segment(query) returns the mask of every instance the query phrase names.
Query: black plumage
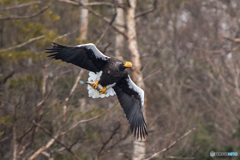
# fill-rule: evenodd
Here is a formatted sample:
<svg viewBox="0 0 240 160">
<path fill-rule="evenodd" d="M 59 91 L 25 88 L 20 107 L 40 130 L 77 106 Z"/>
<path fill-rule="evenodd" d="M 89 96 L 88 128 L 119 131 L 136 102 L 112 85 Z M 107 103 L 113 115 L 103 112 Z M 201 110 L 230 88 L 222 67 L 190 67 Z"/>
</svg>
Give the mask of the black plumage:
<svg viewBox="0 0 240 160">
<path fill-rule="evenodd" d="M 113 88 L 124 111 L 129 122 L 131 131 L 134 132 L 134 136 L 140 137 L 141 139 L 147 135 L 146 127 L 147 127 L 143 114 L 144 95 L 144 91 L 134 84 L 130 78 L 126 69 L 131 66 L 131 62 L 123 62 L 115 58 L 111 58 L 101 53 L 95 46 L 96 45 L 90 44 L 80 45 L 72 47 L 67 47 L 54 43 L 51 49 L 47 49 L 47 53 L 51 53 L 47 56 L 49 57 L 58 60 L 58 59 L 66 62 L 71 63 L 80 67 L 96 73 L 102 71 L 102 74 L 98 83 L 105 87 L 109 85 L 113 85 L 112 89 Z"/>
</svg>

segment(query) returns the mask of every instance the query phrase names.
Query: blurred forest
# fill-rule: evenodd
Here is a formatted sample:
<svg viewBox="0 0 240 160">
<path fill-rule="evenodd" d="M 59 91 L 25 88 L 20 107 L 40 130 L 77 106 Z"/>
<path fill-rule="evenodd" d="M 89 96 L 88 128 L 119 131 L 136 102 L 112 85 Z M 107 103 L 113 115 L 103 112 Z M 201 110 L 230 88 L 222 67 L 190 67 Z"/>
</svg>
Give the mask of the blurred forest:
<svg viewBox="0 0 240 160">
<path fill-rule="evenodd" d="M 87 81 L 88 73 L 73 65 L 57 61 L 53 61 L 46 57 L 45 49 L 50 47 L 52 41 L 64 45 L 72 46 L 84 43 L 93 43 L 105 54 L 131 61 L 131 52 L 128 46 L 130 41 L 127 15 L 131 0 L 74 0 L 0 0 L 0 160 L 7 160 L 11 159 L 18 160 L 26 159 L 47 160 L 67 160 L 80 159 L 85 160 L 98 159 L 102 160 L 129 159 L 135 159 L 133 155 L 136 143 L 133 136 L 130 132 L 128 122 L 116 96 L 103 99 L 93 99 L 88 97 L 86 86 L 78 83 L 79 79 Z M 221 152 L 240 152 L 240 66 L 239 62 L 240 56 L 240 0 L 146 0 L 137 2 L 135 18 L 138 50 L 140 55 L 142 79 L 145 85 L 146 115 L 149 136 L 144 142 L 144 158 L 149 159 L 214 159 L 209 156 L 210 151 Z M 82 15 L 88 12 L 87 19 L 87 31 L 81 30 L 84 25 Z M 237 160 L 240 156 L 227 158 Z M 120 39 L 115 39 L 120 35 Z"/>
</svg>

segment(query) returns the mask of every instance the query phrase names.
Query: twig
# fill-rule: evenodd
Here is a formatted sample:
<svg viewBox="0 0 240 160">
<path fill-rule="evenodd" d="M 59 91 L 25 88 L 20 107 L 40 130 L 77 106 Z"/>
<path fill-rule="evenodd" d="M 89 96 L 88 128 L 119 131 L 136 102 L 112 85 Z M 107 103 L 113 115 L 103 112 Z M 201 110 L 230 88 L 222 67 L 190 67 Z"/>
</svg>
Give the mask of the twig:
<svg viewBox="0 0 240 160">
<path fill-rule="evenodd" d="M 95 45 L 97 46 L 98 44 L 104 36 L 109 28 L 109 26 L 111 26 L 113 22 L 114 22 L 117 15 L 117 13 L 115 13 L 112 19 L 107 27 L 102 34 L 98 40 Z"/>
<path fill-rule="evenodd" d="M 5 84 L 9 78 L 11 78 L 14 74 L 15 72 L 13 70 L 12 72 L 5 77 L 4 77 L 2 81 L 0 81 L 0 85 L 1 83 L 4 84 Z"/>
<path fill-rule="evenodd" d="M 240 43 L 240 38 L 236 38 L 234 39 L 227 37 L 223 35 L 220 35 L 220 38 L 225 39 L 229 41 L 236 42 L 236 43 Z"/>
<path fill-rule="evenodd" d="M 28 6 L 41 3 L 41 1 L 32 1 L 34 2 L 29 2 L 18 5 L 8 7 L 2 8 L 0 8 L 0 10 L 5 10 L 16 9 Z"/>
<path fill-rule="evenodd" d="M 38 130 L 37 130 L 35 126 L 34 129 L 33 129 L 31 137 L 28 143 L 22 147 L 22 149 L 19 153 L 19 155 L 23 154 L 30 146 L 31 145 Z"/>
<path fill-rule="evenodd" d="M 34 41 L 41 39 L 45 37 L 45 35 L 40 36 L 35 38 L 30 39 L 27 41 L 21 44 L 14 46 L 1 50 L 0 49 L 0 53 L 5 52 L 10 50 L 19 48 L 24 46 Z"/>
<path fill-rule="evenodd" d="M 121 126 L 120 122 L 116 128 L 115 128 L 110 136 L 106 142 L 103 142 L 102 146 L 97 155 L 97 159 L 101 156 L 103 151 L 107 144 L 111 141 L 113 137 L 117 132 L 118 130 Z"/>
<path fill-rule="evenodd" d="M 154 0 L 153 5 L 154 6 L 150 9 L 144 12 L 137 14 L 136 13 L 135 19 L 139 18 L 140 17 L 148 14 L 154 11 L 155 9 L 156 11 L 157 5 L 157 0 Z"/>
<path fill-rule="evenodd" d="M 177 142 L 178 142 L 182 139 L 186 137 L 188 135 L 197 128 L 195 127 L 191 129 L 179 138 L 173 142 L 167 147 L 163 149 L 158 152 L 155 153 L 151 156 L 145 159 L 145 160 L 149 160 L 159 155 L 159 154 L 167 151 L 177 144 Z"/>
<path fill-rule="evenodd" d="M 61 135 L 63 135 L 72 130 L 79 125 L 79 124 L 84 123 L 97 119 L 105 114 L 113 108 L 117 106 L 118 105 L 120 104 L 118 103 L 116 103 L 116 104 L 109 108 L 103 113 L 99 115 L 85 120 L 81 120 L 73 125 L 67 130 L 61 133 Z"/>
<path fill-rule="evenodd" d="M 100 117 L 105 114 L 113 108 L 119 104 L 119 103 L 116 104 L 108 109 L 103 113 L 99 115 L 89 119 L 83 120 L 80 121 L 75 124 L 67 130 L 63 132 L 59 132 L 62 130 L 60 128 L 59 130 L 56 134 L 56 135 L 51 138 L 47 143 L 47 144 L 43 146 L 34 153 L 29 159 L 29 160 L 33 160 L 35 158 L 41 153 L 48 148 L 55 142 L 58 137 L 65 134 L 73 129 L 79 125 L 79 124 L 88 122 L 96 119 Z M 32 122 L 35 124 L 36 124 L 36 122 Z"/>
<path fill-rule="evenodd" d="M 94 15 L 100 18 L 105 21 L 105 22 L 110 23 L 110 20 L 100 14 L 89 8 L 85 8 L 87 9 Z M 119 33 L 124 36 L 124 38 L 128 39 L 129 38 L 127 34 L 119 30 L 119 28 L 118 28 L 114 25 L 110 25 L 113 29 Z"/>
<path fill-rule="evenodd" d="M 105 2 L 92 2 L 90 3 L 84 3 L 84 6 L 98 6 L 102 5 L 114 7 L 114 4 L 113 3 Z"/>
<path fill-rule="evenodd" d="M 6 140 L 13 136 L 13 134 L 10 134 L 10 135 L 0 140 L 0 145 Z"/>
<path fill-rule="evenodd" d="M 15 16 L 1 17 L 0 20 L 6 20 L 21 19 L 26 19 L 35 17 L 43 13 L 51 6 L 52 2 L 51 1 L 48 5 L 38 12 L 31 15 L 23 16 Z"/>
<path fill-rule="evenodd" d="M 81 71 L 79 73 L 79 75 L 78 75 L 76 80 L 68 96 L 68 97 L 65 98 L 63 109 L 63 122 L 67 121 L 66 120 L 67 105 L 67 103 L 69 99 L 70 96 L 72 95 L 76 88 L 78 83 L 79 83 L 79 81 L 81 77 L 84 72 L 84 71 L 82 68 Z"/>
<path fill-rule="evenodd" d="M 84 5 L 83 3 L 79 2 L 75 2 L 67 0 L 58 0 L 58 1 L 66 3 L 73 5 L 83 6 L 84 8 L 89 10 L 89 12 L 90 12 L 94 15 L 100 18 L 106 22 L 109 23 L 112 21 L 107 18 L 96 12 L 90 8 Z M 118 29 L 115 25 L 111 24 L 110 26 L 116 31 L 121 34 L 127 39 L 128 39 L 128 35 Z M 121 27 L 123 26 L 117 25 Z"/>
<path fill-rule="evenodd" d="M 34 159 L 41 153 L 52 145 L 55 141 L 55 139 L 59 137 L 59 133 L 58 133 L 50 140 L 49 140 L 47 144 L 43 146 L 34 153 L 29 159 L 29 160 L 33 160 Z"/>
<path fill-rule="evenodd" d="M 80 158 L 73 152 L 72 152 L 71 148 L 67 146 L 62 142 L 58 139 L 57 138 L 59 137 L 54 137 L 51 133 L 51 132 L 47 130 L 47 129 L 43 127 L 39 124 L 35 122 L 32 122 L 36 125 L 51 137 L 54 138 L 55 141 L 61 145 L 70 153 L 77 159 L 80 160 Z"/>
<path fill-rule="evenodd" d="M 76 29 L 67 33 L 57 37 L 52 41 L 55 42 L 55 41 L 64 37 L 66 37 L 78 31 L 80 28 L 78 26 L 78 29 Z"/>
</svg>

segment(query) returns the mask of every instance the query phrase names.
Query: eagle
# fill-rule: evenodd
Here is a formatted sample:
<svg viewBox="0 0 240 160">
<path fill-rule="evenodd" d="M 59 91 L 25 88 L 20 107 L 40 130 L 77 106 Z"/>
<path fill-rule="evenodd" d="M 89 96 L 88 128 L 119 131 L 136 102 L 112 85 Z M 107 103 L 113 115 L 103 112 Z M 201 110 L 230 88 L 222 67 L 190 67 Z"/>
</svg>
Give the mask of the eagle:
<svg viewBox="0 0 240 160">
<path fill-rule="evenodd" d="M 131 79 L 128 73 L 127 68 L 133 67 L 131 62 L 124 62 L 112 57 L 108 57 L 99 51 L 94 44 L 90 43 L 69 47 L 53 43 L 52 42 L 52 48 L 46 49 L 49 57 L 53 59 L 59 60 L 76 65 L 89 71 L 89 76 L 88 81 L 90 81 L 88 88 L 88 93 L 90 97 L 95 98 L 112 96 L 116 94 L 121 106 L 125 113 L 130 125 L 131 132 L 134 132 L 134 137 L 141 138 L 141 139 L 148 135 L 146 128 L 147 126 L 144 117 L 143 113 L 144 99 L 144 91 L 135 84 Z M 101 89 L 97 90 L 97 86 L 102 86 Z"/>
</svg>

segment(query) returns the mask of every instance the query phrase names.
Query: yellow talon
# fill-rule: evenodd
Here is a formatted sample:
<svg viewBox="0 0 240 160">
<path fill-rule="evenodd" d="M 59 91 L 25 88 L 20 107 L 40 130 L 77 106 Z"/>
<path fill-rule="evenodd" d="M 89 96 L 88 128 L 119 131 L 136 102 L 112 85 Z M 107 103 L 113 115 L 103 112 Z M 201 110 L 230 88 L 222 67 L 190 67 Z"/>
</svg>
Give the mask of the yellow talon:
<svg viewBox="0 0 240 160">
<path fill-rule="evenodd" d="M 100 96 L 103 92 L 106 96 L 106 92 L 107 88 L 106 87 L 102 87 L 104 88 L 98 91 L 100 92 L 99 94 Z"/>
<path fill-rule="evenodd" d="M 92 87 L 94 87 L 96 89 L 98 85 L 98 82 L 100 81 L 95 81 L 97 82 L 91 83 Z"/>
</svg>

